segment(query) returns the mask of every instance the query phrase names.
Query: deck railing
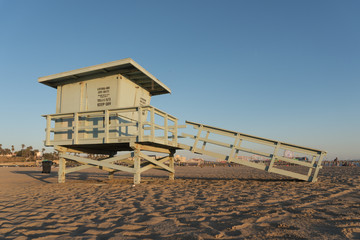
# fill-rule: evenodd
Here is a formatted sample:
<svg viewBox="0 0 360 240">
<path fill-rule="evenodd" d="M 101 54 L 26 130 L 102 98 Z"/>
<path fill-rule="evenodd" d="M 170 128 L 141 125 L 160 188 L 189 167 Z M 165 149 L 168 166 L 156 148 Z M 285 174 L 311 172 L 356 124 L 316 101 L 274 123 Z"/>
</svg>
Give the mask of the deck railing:
<svg viewBox="0 0 360 240">
<path fill-rule="evenodd" d="M 151 142 L 173 146 L 177 146 L 177 129 L 178 119 L 167 113 L 151 106 L 140 106 L 136 107 L 122 108 L 95 111 L 91 111 L 43 115 L 46 119 L 46 137 L 45 146 L 66 145 L 117 143 L 132 142 Z"/>
</svg>

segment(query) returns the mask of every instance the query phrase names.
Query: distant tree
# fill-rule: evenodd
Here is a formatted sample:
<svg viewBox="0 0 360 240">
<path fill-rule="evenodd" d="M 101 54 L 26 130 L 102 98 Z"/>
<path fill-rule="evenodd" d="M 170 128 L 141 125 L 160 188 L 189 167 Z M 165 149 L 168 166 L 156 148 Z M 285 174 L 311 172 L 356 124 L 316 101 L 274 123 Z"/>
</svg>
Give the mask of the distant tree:
<svg viewBox="0 0 360 240">
<path fill-rule="evenodd" d="M 25 144 L 21 144 L 21 152 L 20 156 L 23 156 L 24 154 L 24 152 Z"/>
<path fill-rule="evenodd" d="M 12 153 L 10 149 L 7 148 L 3 150 L 4 155 L 11 155 L 11 153 Z"/>
<path fill-rule="evenodd" d="M 31 146 L 27 147 L 24 151 L 23 157 L 24 156 L 25 157 L 29 157 L 27 158 L 34 156 L 34 152 L 33 151 L 32 152 L 33 148 L 34 147 Z"/>
<path fill-rule="evenodd" d="M 51 153 L 45 153 L 44 152 L 43 159 L 52 160 L 58 159 L 58 154 L 55 152 Z"/>
<path fill-rule="evenodd" d="M 42 154 L 42 156 L 41 154 L 42 158 L 44 158 L 45 148 L 42 148 L 42 152 L 41 150 Z"/>
</svg>

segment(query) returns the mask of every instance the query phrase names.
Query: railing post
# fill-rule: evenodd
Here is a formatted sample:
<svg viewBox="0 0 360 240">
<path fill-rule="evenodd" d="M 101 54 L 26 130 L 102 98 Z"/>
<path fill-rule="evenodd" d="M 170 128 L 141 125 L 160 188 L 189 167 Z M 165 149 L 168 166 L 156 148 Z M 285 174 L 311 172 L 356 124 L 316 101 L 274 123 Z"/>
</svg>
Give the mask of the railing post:
<svg viewBox="0 0 360 240">
<path fill-rule="evenodd" d="M 194 142 L 194 143 L 193 147 L 191 151 L 194 153 L 196 148 L 197 148 L 197 144 L 198 144 L 201 133 L 203 129 L 203 125 L 200 125 L 198 132 L 198 133 Z"/>
<path fill-rule="evenodd" d="M 207 143 L 207 141 L 209 137 L 210 131 L 207 131 L 205 138 L 205 141 L 203 142 L 202 151 L 204 151 Z"/>
<path fill-rule="evenodd" d="M 137 123 L 138 127 L 138 142 L 141 142 L 143 139 L 143 133 L 142 128 L 143 130 L 142 114 L 143 109 L 142 107 L 138 107 L 138 125 Z"/>
<path fill-rule="evenodd" d="M 318 162 L 317 161 L 316 166 L 314 174 L 312 178 L 310 176 L 309 181 L 311 180 L 311 182 L 315 182 L 317 181 L 317 177 L 320 169 L 322 168 L 321 164 L 324 156 L 325 154 L 322 152 L 320 155 Z"/>
<path fill-rule="evenodd" d="M 109 142 L 109 120 L 110 122 L 109 115 L 109 110 L 105 110 L 104 113 L 104 121 L 105 137 L 104 142 L 107 143 Z"/>
<path fill-rule="evenodd" d="M 51 127 L 51 121 L 52 119 L 50 115 L 47 115 L 46 118 L 47 121 L 46 126 L 46 134 L 45 145 L 48 146 L 50 145 L 50 141 Z"/>
<path fill-rule="evenodd" d="M 76 113 L 78 112 L 74 113 L 74 128 L 73 126 L 74 134 L 74 138 L 73 140 L 74 144 L 78 144 L 78 136 L 79 124 L 78 117 L 78 113 Z"/>
<path fill-rule="evenodd" d="M 150 122 L 151 126 L 150 124 L 151 132 L 151 140 L 154 141 L 155 139 L 155 116 L 154 109 L 155 108 L 151 107 L 151 118 Z"/>
<path fill-rule="evenodd" d="M 236 148 L 238 144 L 238 143 L 240 140 L 240 135 L 238 132 L 235 137 L 235 139 L 233 145 L 231 149 L 231 153 L 230 151 L 228 162 L 230 163 L 234 158 L 236 154 L 235 151 L 236 153 Z M 209 130 L 208 133 L 206 137 L 207 138 L 208 138 Z"/>
<path fill-rule="evenodd" d="M 238 135 L 239 141 L 238 141 L 235 149 L 235 153 L 233 159 L 234 159 L 239 152 L 239 147 L 240 149 L 243 139 L 242 140 L 241 135 L 239 132 Z"/>
<path fill-rule="evenodd" d="M 310 169 L 309 167 L 308 176 L 310 178 L 314 165 L 316 160 L 316 156 L 313 156 L 311 164 L 312 166 Z"/>
<path fill-rule="evenodd" d="M 168 142 L 168 116 L 169 115 L 165 114 L 164 121 L 164 136 L 165 140 L 164 138 L 164 142 L 167 146 Z"/>
<path fill-rule="evenodd" d="M 174 138 L 174 139 L 175 144 L 174 142 L 175 146 L 178 142 L 178 120 L 177 117 L 174 121 L 174 132 L 173 130 Z"/>
<path fill-rule="evenodd" d="M 267 167 L 267 171 L 270 172 L 273 167 L 274 163 L 276 159 L 276 157 L 278 150 L 280 147 L 281 143 L 279 142 L 277 142 L 272 156 L 269 166 Z"/>
</svg>

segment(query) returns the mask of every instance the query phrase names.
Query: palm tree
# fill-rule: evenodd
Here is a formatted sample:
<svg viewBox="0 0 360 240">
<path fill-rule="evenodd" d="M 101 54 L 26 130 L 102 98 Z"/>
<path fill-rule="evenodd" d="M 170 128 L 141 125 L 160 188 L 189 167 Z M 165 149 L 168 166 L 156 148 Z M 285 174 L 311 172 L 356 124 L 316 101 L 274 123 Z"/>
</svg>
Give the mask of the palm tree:
<svg viewBox="0 0 360 240">
<path fill-rule="evenodd" d="M 21 149 L 22 147 L 21 152 L 21 156 L 24 156 L 24 152 L 25 144 L 21 144 Z"/>
<path fill-rule="evenodd" d="M 45 148 L 42 148 L 42 152 L 41 150 L 42 154 L 41 155 L 41 159 L 44 159 Z"/>
<path fill-rule="evenodd" d="M 30 146 L 28 147 L 27 147 L 25 151 L 27 151 L 25 153 L 27 157 L 31 157 L 33 154 L 33 150 L 32 152 L 33 148 L 34 147 Z"/>
</svg>

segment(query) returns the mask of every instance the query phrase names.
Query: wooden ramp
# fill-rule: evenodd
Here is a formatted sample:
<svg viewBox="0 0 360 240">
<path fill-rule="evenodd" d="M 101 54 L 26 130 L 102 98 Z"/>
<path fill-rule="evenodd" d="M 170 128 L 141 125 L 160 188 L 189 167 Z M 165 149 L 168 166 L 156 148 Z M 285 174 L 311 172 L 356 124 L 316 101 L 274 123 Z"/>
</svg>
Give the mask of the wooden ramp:
<svg viewBox="0 0 360 240">
<path fill-rule="evenodd" d="M 258 137 L 201 124 L 193 122 L 186 121 L 187 126 L 192 126 L 198 133 L 194 135 L 183 133 L 182 137 L 194 141 L 191 145 L 179 143 L 179 147 L 190 151 L 194 153 L 206 155 L 213 157 L 221 161 L 232 162 L 273 173 L 301 180 L 312 182 L 316 182 L 319 171 L 322 168 L 321 163 L 326 153 L 325 151 L 304 147 L 282 142 Z M 286 153 L 289 153 L 294 156 L 287 156 Z M 250 157 L 240 156 L 246 154 Z M 295 168 L 293 165 L 300 166 Z M 214 151 L 217 147 L 218 150 Z"/>
</svg>

